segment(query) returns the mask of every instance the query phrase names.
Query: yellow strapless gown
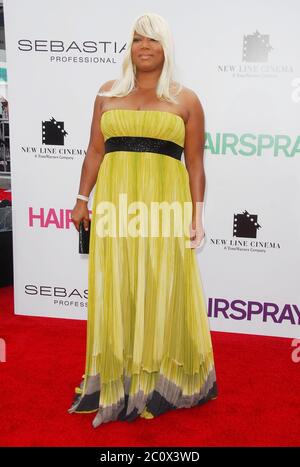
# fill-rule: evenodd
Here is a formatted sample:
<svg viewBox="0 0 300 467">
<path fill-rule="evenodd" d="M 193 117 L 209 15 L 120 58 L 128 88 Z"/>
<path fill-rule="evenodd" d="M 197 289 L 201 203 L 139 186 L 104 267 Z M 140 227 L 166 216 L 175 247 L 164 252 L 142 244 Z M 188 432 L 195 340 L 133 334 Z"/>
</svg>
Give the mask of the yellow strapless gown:
<svg viewBox="0 0 300 467">
<path fill-rule="evenodd" d="M 133 420 L 140 416 L 157 416 L 169 410 L 199 405 L 217 396 L 217 388 L 212 345 L 201 280 L 196 257 L 196 250 L 184 246 L 187 237 L 165 236 L 99 236 L 98 224 L 101 214 L 98 204 L 105 201 L 112 203 L 119 214 L 120 193 L 127 196 L 127 208 L 131 202 L 141 202 L 148 207 L 152 201 L 163 202 L 191 202 L 188 172 L 181 160 L 185 136 L 185 124 L 181 117 L 170 112 L 157 110 L 141 110 L 111 109 L 102 114 L 100 125 L 104 137 L 106 151 L 98 173 L 93 200 L 89 260 L 87 341 L 85 372 L 75 392 L 74 402 L 68 412 L 97 412 L 93 422 L 94 427 L 113 420 Z"/>
</svg>

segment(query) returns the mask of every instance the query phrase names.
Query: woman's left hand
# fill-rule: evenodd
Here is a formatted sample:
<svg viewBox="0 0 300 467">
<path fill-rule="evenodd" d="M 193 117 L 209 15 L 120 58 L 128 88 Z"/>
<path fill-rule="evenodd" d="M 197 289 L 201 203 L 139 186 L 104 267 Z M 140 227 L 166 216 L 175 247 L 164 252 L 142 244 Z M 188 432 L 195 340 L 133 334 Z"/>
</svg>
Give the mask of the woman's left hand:
<svg viewBox="0 0 300 467">
<path fill-rule="evenodd" d="M 203 225 L 201 220 L 199 220 L 193 219 L 190 225 L 190 247 L 193 248 L 198 248 L 202 245 L 205 235 L 205 233 Z"/>
</svg>

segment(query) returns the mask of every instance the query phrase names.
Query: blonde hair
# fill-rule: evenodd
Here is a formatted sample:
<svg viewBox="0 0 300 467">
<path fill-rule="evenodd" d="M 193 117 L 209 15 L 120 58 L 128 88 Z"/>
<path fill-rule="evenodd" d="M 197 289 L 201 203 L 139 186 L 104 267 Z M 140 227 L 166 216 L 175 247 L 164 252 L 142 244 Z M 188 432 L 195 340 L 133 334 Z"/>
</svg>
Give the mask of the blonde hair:
<svg viewBox="0 0 300 467">
<path fill-rule="evenodd" d="M 178 103 L 175 96 L 179 93 L 183 86 L 180 83 L 176 94 L 170 92 L 170 86 L 176 83 L 173 79 L 174 57 L 174 46 L 173 41 L 169 27 L 167 23 L 162 16 L 152 13 L 147 13 L 135 19 L 122 66 L 122 76 L 114 82 L 112 88 L 108 91 L 100 91 L 98 95 L 103 96 L 120 97 L 128 95 L 135 87 L 135 83 L 136 67 L 131 58 L 131 49 L 135 31 L 140 34 L 157 40 L 161 43 L 164 53 L 164 63 L 156 88 L 156 93 L 157 97 L 172 103 Z"/>
</svg>

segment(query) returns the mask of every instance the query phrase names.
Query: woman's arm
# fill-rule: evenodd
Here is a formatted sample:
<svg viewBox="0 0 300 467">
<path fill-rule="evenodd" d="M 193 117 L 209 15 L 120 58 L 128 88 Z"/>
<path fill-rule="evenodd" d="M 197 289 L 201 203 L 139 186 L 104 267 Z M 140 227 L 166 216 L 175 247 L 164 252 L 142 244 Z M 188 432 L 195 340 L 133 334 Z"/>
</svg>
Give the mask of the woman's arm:
<svg viewBox="0 0 300 467">
<path fill-rule="evenodd" d="M 205 234 L 202 222 L 202 215 L 204 203 L 205 183 L 206 183 L 203 159 L 205 139 L 205 119 L 203 109 L 200 101 L 196 93 L 189 89 L 186 98 L 186 102 L 189 112 L 189 117 L 186 124 L 185 143 L 184 147 L 185 163 L 189 175 L 189 179 L 192 202 L 192 230 L 195 235 L 195 239 L 192 243 L 193 248 L 199 246 Z"/>
<path fill-rule="evenodd" d="M 85 158 L 82 165 L 79 189 L 78 193 L 85 196 L 89 197 L 90 194 L 96 182 L 99 169 L 105 153 L 104 138 L 100 128 L 100 124 L 103 101 L 103 97 L 97 95 L 94 102 L 94 106 L 90 132 L 90 138 Z M 82 219 L 85 228 L 88 228 L 89 214 L 87 207 L 87 202 L 82 200 L 77 199 L 75 206 L 71 214 L 71 218 L 77 230 L 79 230 L 79 225 Z M 110 82 L 105 82 L 100 88 L 100 90 L 107 90 Z"/>
<path fill-rule="evenodd" d="M 90 138 L 85 158 L 82 165 L 80 182 L 79 189 L 80 194 L 88 197 L 94 186 L 95 185 L 99 168 L 104 156 L 104 139 L 101 131 L 100 130 L 101 106 L 101 96 L 96 96 L 94 105 L 93 115 L 90 132 Z"/>
</svg>

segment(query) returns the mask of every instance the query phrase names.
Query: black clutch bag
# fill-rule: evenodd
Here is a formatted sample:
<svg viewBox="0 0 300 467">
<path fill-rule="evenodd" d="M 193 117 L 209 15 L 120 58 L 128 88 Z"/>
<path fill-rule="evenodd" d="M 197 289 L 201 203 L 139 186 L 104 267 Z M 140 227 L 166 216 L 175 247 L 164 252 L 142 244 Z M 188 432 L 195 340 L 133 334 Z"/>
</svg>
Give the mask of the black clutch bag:
<svg viewBox="0 0 300 467">
<path fill-rule="evenodd" d="M 83 221 L 80 222 L 79 227 L 79 253 L 84 254 L 88 254 L 89 252 L 90 229 L 91 225 L 91 220 L 89 220 L 89 226 L 88 230 L 85 230 L 84 227 Z"/>
</svg>

